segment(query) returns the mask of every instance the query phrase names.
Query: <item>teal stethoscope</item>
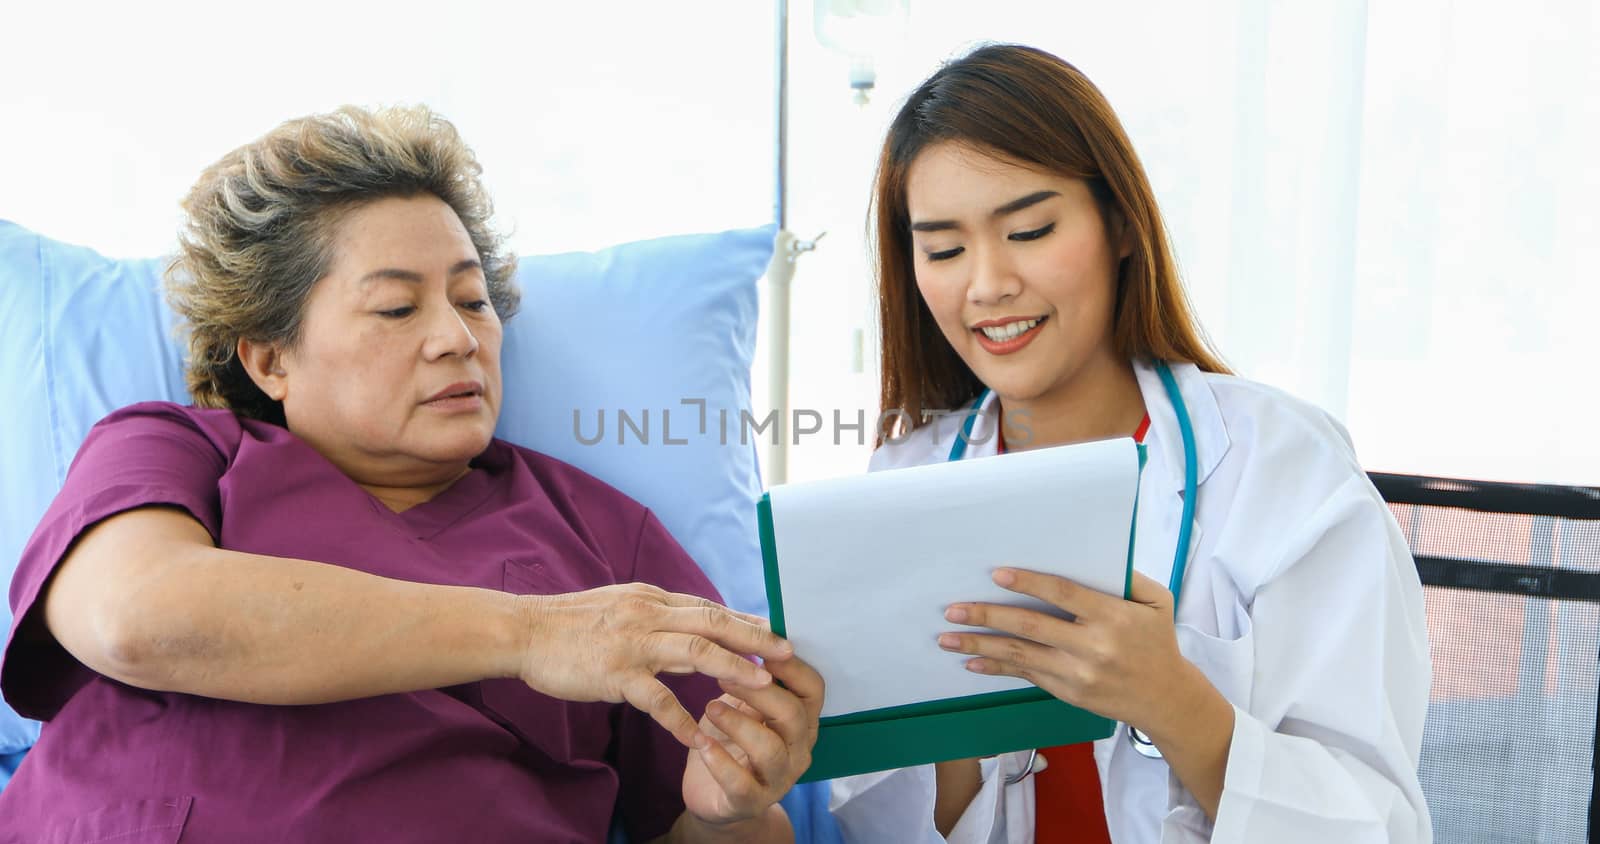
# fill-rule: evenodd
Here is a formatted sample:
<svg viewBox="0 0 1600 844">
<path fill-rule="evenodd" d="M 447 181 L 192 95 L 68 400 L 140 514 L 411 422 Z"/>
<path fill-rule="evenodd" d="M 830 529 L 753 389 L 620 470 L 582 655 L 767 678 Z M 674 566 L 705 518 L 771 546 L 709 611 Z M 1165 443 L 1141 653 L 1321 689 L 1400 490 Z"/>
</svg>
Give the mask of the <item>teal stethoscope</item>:
<svg viewBox="0 0 1600 844">
<path fill-rule="evenodd" d="M 1165 361 L 1157 361 L 1155 367 L 1176 415 L 1184 452 L 1184 490 L 1181 523 L 1169 584 L 1176 611 L 1189 549 L 1196 500 L 1197 478 L 1197 462 L 1193 429 L 1186 405 L 1173 375 Z M 991 391 L 986 388 L 972 405 L 947 459 L 954 462 L 963 459 L 979 409 L 987 399 Z M 1140 755 L 1155 759 L 1161 758 L 1161 752 L 1145 734 L 1130 725 L 1128 733 L 1129 742 Z M 1007 784 L 1018 782 L 1033 771 L 1038 751 L 1034 750 L 1025 771 L 1013 778 L 1008 778 Z"/>
</svg>

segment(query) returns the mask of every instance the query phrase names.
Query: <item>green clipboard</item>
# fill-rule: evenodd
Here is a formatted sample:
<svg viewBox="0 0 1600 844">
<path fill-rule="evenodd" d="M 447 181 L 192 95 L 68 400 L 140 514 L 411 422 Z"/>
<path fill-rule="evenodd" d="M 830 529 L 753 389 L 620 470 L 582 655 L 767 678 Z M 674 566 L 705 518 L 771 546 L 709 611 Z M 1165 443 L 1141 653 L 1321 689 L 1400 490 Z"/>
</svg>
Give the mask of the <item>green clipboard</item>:
<svg viewBox="0 0 1600 844">
<path fill-rule="evenodd" d="M 931 701 L 822 718 L 811 765 L 798 782 L 808 782 L 922 764 L 1104 739 L 1112 734 L 1116 724 L 1112 720 L 1064 703 L 1037 687 Z M 764 493 L 757 506 L 765 579 L 772 628 L 779 636 L 787 636 L 780 571 L 770 497 Z M 1134 527 L 1137 522 L 1137 486 L 1124 585 L 1124 598 L 1131 587 Z M 1147 459 L 1144 445 L 1138 447 L 1141 471 Z"/>
</svg>

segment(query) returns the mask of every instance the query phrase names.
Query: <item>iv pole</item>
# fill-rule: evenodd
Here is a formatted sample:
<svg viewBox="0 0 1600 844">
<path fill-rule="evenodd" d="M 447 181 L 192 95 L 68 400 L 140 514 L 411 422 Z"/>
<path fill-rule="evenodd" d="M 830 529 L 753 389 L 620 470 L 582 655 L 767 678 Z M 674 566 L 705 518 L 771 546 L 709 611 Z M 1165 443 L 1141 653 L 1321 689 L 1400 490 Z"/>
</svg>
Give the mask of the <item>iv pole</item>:
<svg viewBox="0 0 1600 844">
<path fill-rule="evenodd" d="M 797 254 L 794 250 L 795 238 L 787 229 L 786 184 L 787 178 L 787 148 L 788 0 L 776 0 L 775 135 L 774 217 L 778 229 L 774 251 L 767 273 L 768 293 L 769 408 L 776 413 L 775 440 L 769 447 L 767 466 L 767 486 L 772 487 L 786 482 L 787 471 L 787 434 L 784 423 L 788 415 L 788 364 L 790 288 Z"/>
<path fill-rule="evenodd" d="M 798 256 L 815 249 L 824 232 L 809 240 L 798 239 L 787 227 L 788 45 L 788 0 L 775 0 L 775 117 L 774 220 L 778 228 L 773 255 L 767 273 L 769 292 L 768 307 L 769 409 L 777 415 L 774 430 L 775 441 L 770 442 L 765 480 L 768 487 L 786 483 L 787 461 L 793 420 L 789 404 L 789 366 L 791 285 Z"/>
<path fill-rule="evenodd" d="M 776 0 L 775 137 L 774 218 L 778 228 L 773 255 L 767 273 L 769 292 L 768 308 L 769 342 L 769 407 L 776 415 L 773 440 L 769 445 L 766 480 L 769 487 L 785 483 L 792 417 L 789 406 L 789 355 L 791 286 L 798 256 L 815 248 L 819 236 L 811 240 L 800 240 L 787 229 L 787 151 L 788 117 L 787 101 L 788 65 L 788 0 Z"/>
</svg>

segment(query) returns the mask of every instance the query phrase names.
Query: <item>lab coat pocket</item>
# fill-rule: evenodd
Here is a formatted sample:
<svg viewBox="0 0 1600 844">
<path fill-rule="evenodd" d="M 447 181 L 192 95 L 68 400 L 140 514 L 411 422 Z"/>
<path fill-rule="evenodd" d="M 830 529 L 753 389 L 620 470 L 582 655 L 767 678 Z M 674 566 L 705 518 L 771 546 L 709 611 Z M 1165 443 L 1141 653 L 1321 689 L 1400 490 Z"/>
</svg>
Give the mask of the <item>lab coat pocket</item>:
<svg viewBox="0 0 1600 844">
<path fill-rule="evenodd" d="M 1183 623 L 1175 625 L 1180 652 L 1204 674 L 1229 702 L 1242 708 L 1248 708 L 1252 687 L 1254 668 L 1254 646 L 1253 627 L 1246 615 L 1239 623 L 1239 635 L 1235 638 L 1224 638 L 1206 633 L 1191 625 Z"/>
<path fill-rule="evenodd" d="M 1177 637 L 1181 653 L 1198 668 L 1228 701 L 1238 707 L 1247 709 L 1252 691 L 1254 664 L 1254 644 L 1253 627 L 1248 616 L 1240 610 L 1236 615 L 1233 627 L 1239 634 L 1232 639 L 1207 633 L 1190 624 L 1176 624 Z M 1162 822 L 1161 841 L 1212 841 L 1212 824 L 1192 794 L 1182 786 L 1175 773 L 1169 770 L 1167 778 L 1168 812 Z"/>
<path fill-rule="evenodd" d="M 191 796 L 122 801 L 92 812 L 58 819 L 42 839 L 45 844 L 99 844 L 104 841 L 119 844 L 177 844 L 184 830 L 193 801 Z"/>
<path fill-rule="evenodd" d="M 483 705 L 491 717 L 525 744 L 556 763 L 564 765 L 603 759 L 610 739 L 612 705 L 602 702 L 575 702 L 560 700 L 534 690 L 518 679 L 493 679 L 480 682 Z M 505 560 L 503 590 L 515 594 L 548 594 L 570 591 L 570 587 L 555 581 L 539 559 Z"/>
</svg>

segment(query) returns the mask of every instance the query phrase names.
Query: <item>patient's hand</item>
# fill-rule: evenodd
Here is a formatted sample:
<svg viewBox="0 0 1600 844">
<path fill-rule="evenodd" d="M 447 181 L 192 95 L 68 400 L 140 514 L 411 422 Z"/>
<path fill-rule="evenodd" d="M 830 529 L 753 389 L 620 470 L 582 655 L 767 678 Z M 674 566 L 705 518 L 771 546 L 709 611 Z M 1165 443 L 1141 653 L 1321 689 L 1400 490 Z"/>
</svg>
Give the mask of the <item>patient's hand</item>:
<svg viewBox="0 0 1600 844">
<path fill-rule="evenodd" d="M 683 795 L 688 815 L 712 827 L 763 819 L 786 792 L 809 767 L 824 696 L 824 684 L 818 672 L 796 657 L 783 660 L 768 660 L 765 667 L 784 685 L 770 684 L 753 688 L 725 681 L 721 684 L 726 694 L 709 704 L 700 725 L 703 736 L 690 752 L 683 780 Z"/>
<path fill-rule="evenodd" d="M 563 700 L 626 702 L 648 714 L 684 744 L 692 747 L 699 733 L 694 720 L 656 675 L 702 673 L 753 693 L 772 688 L 771 675 L 743 654 L 779 661 L 792 657 L 792 646 L 772 632 L 764 619 L 735 611 L 700 597 L 667 592 L 653 586 L 635 583 L 551 596 L 523 596 L 528 621 L 519 674 L 531 688 Z"/>
</svg>

